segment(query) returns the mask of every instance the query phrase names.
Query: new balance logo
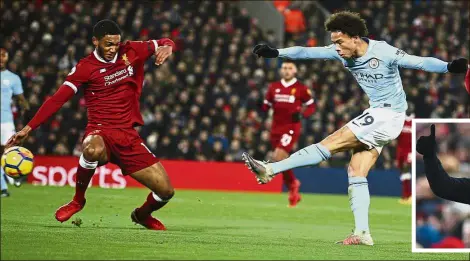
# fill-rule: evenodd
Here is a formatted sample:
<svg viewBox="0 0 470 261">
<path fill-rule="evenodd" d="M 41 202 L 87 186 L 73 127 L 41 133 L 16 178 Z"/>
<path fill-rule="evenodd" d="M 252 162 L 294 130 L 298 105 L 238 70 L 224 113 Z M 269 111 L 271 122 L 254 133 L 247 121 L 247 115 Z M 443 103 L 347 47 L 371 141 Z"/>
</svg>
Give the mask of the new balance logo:
<svg viewBox="0 0 470 261">
<path fill-rule="evenodd" d="M 104 68 L 100 70 L 100 73 L 102 73 L 106 72 L 106 69 Z"/>
</svg>

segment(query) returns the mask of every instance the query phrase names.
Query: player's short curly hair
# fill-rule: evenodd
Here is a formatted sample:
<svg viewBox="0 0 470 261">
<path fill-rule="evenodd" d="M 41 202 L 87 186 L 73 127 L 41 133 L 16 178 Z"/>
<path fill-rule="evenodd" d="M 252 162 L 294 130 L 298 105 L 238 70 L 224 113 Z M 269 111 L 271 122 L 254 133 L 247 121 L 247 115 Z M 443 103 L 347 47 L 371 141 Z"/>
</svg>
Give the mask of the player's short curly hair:
<svg viewBox="0 0 470 261">
<path fill-rule="evenodd" d="M 121 35 L 121 30 L 118 25 L 114 21 L 107 19 L 105 19 L 100 21 L 94 26 L 93 31 L 93 36 L 95 37 L 99 40 L 105 36 L 106 35 Z"/>
<path fill-rule="evenodd" d="M 352 12 L 348 11 L 342 11 L 333 14 L 329 17 L 325 23 L 325 27 L 326 31 L 334 32 L 336 31 L 340 31 L 352 37 L 353 36 L 366 37 L 368 34 L 368 30 L 366 25 L 366 21 L 360 17 L 359 13 Z"/>
</svg>

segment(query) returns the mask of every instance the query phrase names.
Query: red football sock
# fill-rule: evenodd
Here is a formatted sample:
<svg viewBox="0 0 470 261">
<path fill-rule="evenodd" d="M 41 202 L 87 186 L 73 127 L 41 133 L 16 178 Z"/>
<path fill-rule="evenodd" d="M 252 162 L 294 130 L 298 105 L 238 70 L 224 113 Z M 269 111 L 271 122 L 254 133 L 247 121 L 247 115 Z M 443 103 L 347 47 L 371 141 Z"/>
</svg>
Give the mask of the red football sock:
<svg viewBox="0 0 470 261">
<path fill-rule="evenodd" d="M 85 199 L 85 193 L 92 178 L 94 174 L 96 168 L 98 164 L 98 162 L 90 162 L 84 159 L 83 154 L 80 158 L 78 168 L 77 166 L 76 181 L 75 194 L 73 199 L 78 202 L 83 203 Z"/>
<path fill-rule="evenodd" d="M 283 177 L 283 181 L 286 187 L 289 188 L 294 181 L 295 180 L 295 176 L 292 170 L 287 170 L 282 173 Z"/>
<path fill-rule="evenodd" d="M 82 202 L 85 200 L 85 193 L 88 187 L 90 181 L 93 176 L 95 169 L 86 169 L 79 165 L 77 169 L 76 179 L 76 183 L 74 199 L 75 201 Z"/>
<path fill-rule="evenodd" d="M 410 197 L 411 195 L 411 174 L 409 173 L 403 173 L 400 175 L 400 179 L 402 183 L 402 198 L 404 198 L 405 199 Z"/>
<path fill-rule="evenodd" d="M 154 197 L 153 193 L 151 191 L 143 205 L 139 208 L 137 209 L 137 213 L 136 213 L 140 221 L 141 220 L 142 220 L 149 216 L 153 212 L 161 208 L 165 205 L 166 205 L 168 201 L 157 201 Z"/>
<path fill-rule="evenodd" d="M 408 180 L 403 180 L 402 183 L 402 197 L 405 198 L 409 198 L 411 195 L 411 180 L 407 179 Z"/>
</svg>

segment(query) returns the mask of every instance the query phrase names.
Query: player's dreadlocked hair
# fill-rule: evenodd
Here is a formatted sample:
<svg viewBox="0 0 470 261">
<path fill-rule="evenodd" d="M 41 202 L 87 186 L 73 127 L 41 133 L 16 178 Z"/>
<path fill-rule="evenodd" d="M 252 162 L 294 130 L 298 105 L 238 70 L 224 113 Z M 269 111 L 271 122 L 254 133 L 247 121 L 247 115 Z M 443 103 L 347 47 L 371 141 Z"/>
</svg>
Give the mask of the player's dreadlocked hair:
<svg viewBox="0 0 470 261">
<path fill-rule="evenodd" d="M 359 14 L 354 12 L 346 11 L 341 11 L 330 16 L 325 23 L 325 27 L 326 31 L 334 32 L 336 31 L 340 31 L 352 37 L 353 36 L 365 37 L 368 35 L 368 31 L 365 20 L 361 18 Z"/>
<path fill-rule="evenodd" d="M 99 40 L 105 36 L 106 35 L 121 35 L 121 31 L 119 27 L 114 21 L 106 19 L 100 21 L 94 26 L 93 31 L 93 36 L 97 38 Z"/>
</svg>

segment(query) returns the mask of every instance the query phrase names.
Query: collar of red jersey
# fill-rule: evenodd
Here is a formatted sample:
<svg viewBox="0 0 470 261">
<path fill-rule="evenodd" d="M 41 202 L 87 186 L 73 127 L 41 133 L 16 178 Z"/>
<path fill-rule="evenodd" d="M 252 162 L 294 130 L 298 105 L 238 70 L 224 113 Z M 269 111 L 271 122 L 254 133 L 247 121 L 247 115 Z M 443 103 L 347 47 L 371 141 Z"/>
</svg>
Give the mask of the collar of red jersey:
<svg viewBox="0 0 470 261">
<path fill-rule="evenodd" d="M 114 56 L 113 60 L 109 61 L 107 61 L 100 57 L 97 52 L 97 50 L 95 47 L 95 51 L 94 49 L 93 53 L 96 59 L 100 61 L 100 62 L 107 63 L 115 63 L 117 59 L 118 55 L 118 53 L 116 53 L 115 58 Z"/>
<path fill-rule="evenodd" d="M 281 79 L 281 83 L 284 87 L 288 87 L 296 83 L 297 81 L 297 80 L 294 76 L 294 78 L 287 82 L 283 79 Z"/>
</svg>

